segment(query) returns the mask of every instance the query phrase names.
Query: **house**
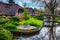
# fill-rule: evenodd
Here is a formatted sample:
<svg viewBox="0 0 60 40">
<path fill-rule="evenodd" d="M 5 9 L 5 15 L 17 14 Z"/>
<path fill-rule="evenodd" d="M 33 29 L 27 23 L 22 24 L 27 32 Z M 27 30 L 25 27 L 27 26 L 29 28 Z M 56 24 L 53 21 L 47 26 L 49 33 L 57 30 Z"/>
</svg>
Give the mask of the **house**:
<svg viewBox="0 0 60 40">
<path fill-rule="evenodd" d="M 27 8 L 27 9 L 29 13 L 29 15 L 34 16 L 35 14 L 35 12 L 33 8 Z"/>
<path fill-rule="evenodd" d="M 20 6 L 19 5 L 14 3 L 15 2 L 6 3 L 0 2 L 0 16 L 7 16 L 5 17 L 9 16 L 7 17 L 11 16 L 9 17 L 14 16 L 18 16 L 19 17 L 23 16 L 22 13 L 24 12 L 24 8 Z M 32 8 L 27 7 L 26 9 L 28 10 L 30 16 L 31 15 L 32 16 L 36 14 L 36 12 L 34 11 L 37 11 Z"/>
<path fill-rule="evenodd" d="M 42 12 L 38 9 L 34 8 L 35 14 L 35 16 L 40 15 L 40 12 Z"/>
<path fill-rule="evenodd" d="M 6 3 L 0 2 L 0 16 L 18 16 L 20 12 L 21 13 L 21 11 L 19 12 L 18 10 L 20 10 L 20 8 L 23 8 L 17 4 L 13 3 L 15 2 L 10 3 Z"/>
</svg>

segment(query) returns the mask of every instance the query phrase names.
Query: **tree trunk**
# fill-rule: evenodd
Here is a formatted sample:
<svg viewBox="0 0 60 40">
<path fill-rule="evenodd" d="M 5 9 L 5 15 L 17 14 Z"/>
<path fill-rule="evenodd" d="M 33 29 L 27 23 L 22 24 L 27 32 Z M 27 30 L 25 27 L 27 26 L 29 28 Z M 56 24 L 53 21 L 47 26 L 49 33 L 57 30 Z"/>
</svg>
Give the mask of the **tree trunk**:
<svg viewBox="0 0 60 40">
<path fill-rule="evenodd" d="M 54 21 L 55 17 L 53 15 L 52 18 L 52 24 L 50 32 L 51 34 L 52 40 L 55 40 L 54 35 L 54 30 L 53 29 L 54 25 Z"/>
</svg>

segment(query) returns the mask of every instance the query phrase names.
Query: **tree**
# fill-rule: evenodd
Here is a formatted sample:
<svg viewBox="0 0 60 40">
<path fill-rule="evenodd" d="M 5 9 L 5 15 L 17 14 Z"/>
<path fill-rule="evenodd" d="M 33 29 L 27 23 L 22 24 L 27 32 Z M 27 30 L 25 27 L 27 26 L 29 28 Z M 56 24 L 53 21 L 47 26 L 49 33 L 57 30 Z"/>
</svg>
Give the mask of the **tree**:
<svg viewBox="0 0 60 40">
<path fill-rule="evenodd" d="M 9 3 L 15 2 L 13 0 L 9 0 Z"/>
<path fill-rule="evenodd" d="M 28 4 L 24 3 L 23 7 L 24 5 L 24 10 L 23 15 L 25 18 L 26 19 L 30 18 L 29 17 L 29 13 L 28 10 L 26 6 Z"/>
<path fill-rule="evenodd" d="M 50 0 L 48 4 L 45 0 L 44 2 L 46 6 L 49 10 L 51 12 L 52 18 L 52 26 L 49 28 L 51 28 L 50 31 L 50 35 L 48 36 L 50 36 L 49 40 L 51 40 L 51 36 L 52 38 L 52 40 L 55 40 L 54 35 L 53 31 L 54 32 L 53 28 L 54 26 L 55 15 L 54 17 L 55 13 L 55 9 L 56 9 L 58 4 L 57 1 L 58 0 Z M 50 16 L 49 15 L 49 17 L 50 17 Z"/>
<path fill-rule="evenodd" d="M 54 26 L 55 14 L 56 9 L 58 5 L 58 1 L 57 3 L 58 0 L 46 0 L 48 1 L 44 0 L 43 1 L 43 3 L 44 3 L 46 8 L 49 8 L 47 9 L 51 12 L 49 13 L 53 16 L 48 16 L 53 18 L 51 18 L 52 20 L 52 26 L 50 28 L 49 34 L 50 33 L 49 37 L 50 35 L 49 40 L 51 40 L 52 37 L 52 40 L 55 40 L 54 35 L 53 31 L 54 32 L 53 28 Z M 38 0 L 37 0 L 39 2 L 43 0 Z M 47 17 L 47 19 L 48 19 L 48 18 Z"/>
</svg>

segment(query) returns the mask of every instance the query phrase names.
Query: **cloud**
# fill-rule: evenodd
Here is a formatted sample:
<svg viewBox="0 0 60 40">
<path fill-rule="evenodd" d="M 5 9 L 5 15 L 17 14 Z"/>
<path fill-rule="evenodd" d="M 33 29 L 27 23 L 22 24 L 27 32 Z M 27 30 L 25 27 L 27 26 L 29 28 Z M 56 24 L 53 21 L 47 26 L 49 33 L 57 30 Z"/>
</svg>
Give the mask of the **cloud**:
<svg viewBox="0 0 60 40">
<path fill-rule="evenodd" d="M 26 3 L 31 3 L 31 0 L 25 0 Z"/>
<path fill-rule="evenodd" d="M 21 6 L 23 6 L 22 2 L 19 2 L 17 3 Z"/>
<path fill-rule="evenodd" d="M 26 7 L 27 5 L 27 7 L 38 8 L 38 10 L 41 6 L 43 8 L 44 7 L 42 3 L 38 4 L 40 3 L 33 2 L 30 0 L 14 0 L 16 4 L 21 5 L 19 6 L 23 6 L 23 3 L 27 3 Z M 3 0 L 2 1 L 7 3 L 7 0 Z M 1 1 L 1 0 L 0 0 L 0 1 Z"/>
<path fill-rule="evenodd" d="M 31 0 L 14 0 L 16 1 L 24 3 L 31 3 Z"/>
</svg>

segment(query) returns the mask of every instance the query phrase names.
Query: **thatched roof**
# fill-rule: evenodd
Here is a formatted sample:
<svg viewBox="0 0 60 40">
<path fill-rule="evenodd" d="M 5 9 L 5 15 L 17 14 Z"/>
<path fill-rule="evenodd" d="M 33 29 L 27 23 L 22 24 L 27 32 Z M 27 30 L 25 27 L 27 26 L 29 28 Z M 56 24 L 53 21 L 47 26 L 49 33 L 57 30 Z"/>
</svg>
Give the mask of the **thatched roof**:
<svg viewBox="0 0 60 40">
<path fill-rule="evenodd" d="M 1 6 L 0 11 L 1 11 L 0 15 L 11 15 L 9 16 L 14 15 L 15 15 L 19 8 L 20 8 L 22 7 L 17 4 L 13 3 L 12 4 L 4 3 L 0 2 L 0 8 Z"/>
</svg>

